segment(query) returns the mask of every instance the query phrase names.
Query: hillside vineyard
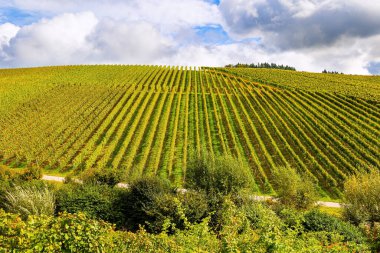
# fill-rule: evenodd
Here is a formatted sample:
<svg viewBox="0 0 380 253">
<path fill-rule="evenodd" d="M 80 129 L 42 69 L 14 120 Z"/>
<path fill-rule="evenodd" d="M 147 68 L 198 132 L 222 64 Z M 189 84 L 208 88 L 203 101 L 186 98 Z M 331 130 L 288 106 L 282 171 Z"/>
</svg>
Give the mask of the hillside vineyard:
<svg viewBox="0 0 380 253">
<path fill-rule="evenodd" d="M 322 92 L 262 84 L 232 73 L 212 68 L 202 68 L 198 70 L 187 68 L 148 66 L 68 66 L 27 69 L 0 70 L 0 161 L 14 167 L 31 164 L 50 170 L 77 172 L 92 168 L 110 168 L 123 171 L 133 178 L 142 175 L 157 175 L 171 180 L 180 186 L 186 173 L 186 162 L 191 154 L 207 150 L 215 154 L 230 154 L 249 164 L 258 188 L 263 192 L 271 191 L 272 172 L 283 166 L 291 166 L 313 178 L 327 194 L 339 194 L 345 178 L 352 173 L 367 170 L 380 164 L 380 107 L 378 103 L 361 98 L 333 92 Z"/>
</svg>

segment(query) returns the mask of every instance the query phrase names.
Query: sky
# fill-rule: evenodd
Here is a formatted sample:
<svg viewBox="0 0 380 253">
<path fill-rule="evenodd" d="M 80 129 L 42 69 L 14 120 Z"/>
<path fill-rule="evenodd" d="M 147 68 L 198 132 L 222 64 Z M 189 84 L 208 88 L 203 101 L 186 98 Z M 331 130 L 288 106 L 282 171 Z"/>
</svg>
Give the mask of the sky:
<svg viewBox="0 0 380 253">
<path fill-rule="evenodd" d="M 88 64 L 139 64 L 162 65 L 203 66 L 223 66 L 227 64 L 269 62 L 293 66 L 302 71 L 320 72 L 324 69 L 352 74 L 380 74 L 380 1 L 365 0 L 198 0 L 14 0 L 0 0 L 0 68 L 57 65 Z"/>
</svg>

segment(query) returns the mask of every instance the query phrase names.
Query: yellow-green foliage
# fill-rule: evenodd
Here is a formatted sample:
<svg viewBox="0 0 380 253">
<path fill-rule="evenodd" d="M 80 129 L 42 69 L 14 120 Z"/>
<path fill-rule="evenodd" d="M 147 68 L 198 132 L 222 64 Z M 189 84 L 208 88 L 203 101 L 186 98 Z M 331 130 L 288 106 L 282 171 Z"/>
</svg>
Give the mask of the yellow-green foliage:
<svg viewBox="0 0 380 253">
<path fill-rule="evenodd" d="M 9 167 L 4 165 L 0 165 L 0 181 L 12 180 L 21 176 L 25 171 L 24 169 L 20 169 L 18 170 L 10 168 Z"/>
<path fill-rule="evenodd" d="M 62 213 L 58 217 L 44 216 L 29 216 L 28 220 L 24 221 L 17 215 L 6 213 L 0 209 L 0 251 L 5 252 L 11 251 L 16 252 L 280 252 L 370 252 L 366 244 L 353 241 L 346 241 L 344 237 L 337 233 L 324 231 L 314 232 L 297 231 L 286 229 L 280 219 L 270 210 L 260 205 L 255 206 L 248 212 L 236 207 L 232 202 L 226 201 L 223 208 L 225 212 L 223 223 L 223 229 L 217 234 L 211 231 L 208 226 L 209 218 L 198 224 L 189 224 L 185 230 L 175 230 L 174 234 L 168 234 L 165 230 L 159 234 L 149 234 L 143 228 L 134 233 L 130 232 L 116 231 L 112 225 L 106 222 L 89 219 L 83 214 L 72 214 Z M 165 226 L 171 226 L 169 221 Z"/>
<path fill-rule="evenodd" d="M 343 216 L 343 212 L 342 208 L 338 207 L 329 207 L 321 206 L 317 208 L 319 209 L 317 210 L 319 210 L 323 213 L 325 213 L 338 218 L 342 218 Z"/>
<path fill-rule="evenodd" d="M 246 164 L 230 156 L 214 156 L 214 155 L 205 153 L 199 156 L 190 157 L 187 167 L 185 180 L 187 188 L 206 192 L 208 194 L 218 193 L 226 195 L 231 194 L 235 194 L 244 189 L 248 189 L 252 190 L 254 185 L 254 180 L 250 171 Z"/>
<path fill-rule="evenodd" d="M 275 171 L 274 176 L 274 185 L 278 195 L 280 203 L 286 206 L 298 209 L 308 209 L 314 206 L 318 198 L 317 190 L 315 185 L 307 175 L 301 175 L 297 173 L 295 169 L 288 167 L 280 167 Z"/>
<path fill-rule="evenodd" d="M 37 187 L 36 185 L 28 185 L 18 186 L 16 185 L 5 192 L 2 197 L 3 204 L 7 211 L 20 214 L 25 220 L 29 215 L 53 215 L 55 210 L 55 198 L 54 194 L 50 188 L 46 185 L 41 187 Z"/>
<path fill-rule="evenodd" d="M 253 80 L 280 85 L 286 87 L 299 88 L 311 91 L 320 92 L 336 92 L 342 94 L 370 100 L 380 101 L 380 76 L 345 75 L 314 73 L 309 72 L 293 71 L 270 69 L 237 68 L 236 68 L 225 68 L 232 73 L 237 73 Z"/>
<path fill-rule="evenodd" d="M 71 214 L 63 213 L 57 218 L 50 216 L 29 216 L 28 221 L 22 221 L 18 215 L 8 214 L 0 210 L 0 251 L 12 250 L 15 252 L 107 252 L 107 249 L 112 249 L 112 243 L 110 240 L 114 228 L 110 224 L 100 221 L 91 220 L 87 218 L 82 214 Z"/>
<path fill-rule="evenodd" d="M 198 70 L 185 68 L 157 66 L 71 66 L 0 70 L 0 162 L 12 167 L 27 166 L 31 168 L 37 167 L 67 174 L 71 172 L 78 173 L 84 170 L 99 171 L 106 169 L 129 181 L 144 175 L 157 175 L 170 180 L 178 186 L 183 186 L 187 163 L 192 149 L 199 153 L 205 151 L 217 155 L 223 154 L 235 157 L 249 168 L 256 184 L 254 188 L 263 193 L 272 193 L 273 173 L 278 166 L 289 166 L 303 172 L 316 181 L 322 190 L 332 197 L 339 196 L 344 181 L 349 175 L 379 164 L 380 113 L 379 105 L 362 98 L 358 88 L 347 89 L 346 81 L 356 87 L 367 78 L 370 84 L 360 91 L 377 96 L 376 85 L 371 77 L 337 76 L 325 75 L 312 84 L 325 93 L 260 84 L 220 70 L 202 68 Z M 290 71 L 269 73 L 264 70 L 251 70 L 264 72 L 270 82 L 276 82 L 268 77 L 272 74 L 285 82 L 295 75 L 315 75 Z M 337 79 L 342 80 L 336 88 L 326 89 L 321 87 L 330 87 Z"/>
<path fill-rule="evenodd" d="M 369 173 L 361 174 L 352 176 L 344 183 L 344 189 L 345 215 L 350 219 L 355 222 L 380 222 L 380 171 L 374 170 Z"/>
</svg>

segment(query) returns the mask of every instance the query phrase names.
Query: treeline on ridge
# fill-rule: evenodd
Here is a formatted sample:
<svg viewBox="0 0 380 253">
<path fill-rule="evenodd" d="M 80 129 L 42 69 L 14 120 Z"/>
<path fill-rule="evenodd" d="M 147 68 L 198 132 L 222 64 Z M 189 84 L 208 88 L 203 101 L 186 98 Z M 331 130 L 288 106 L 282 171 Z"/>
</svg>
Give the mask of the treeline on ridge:
<svg viewBox="0 0 380 253">
<path fill-rule="evenodd" d="M 256 63 L 246 64 L 238 63 L 234 65 L 233 64 L 229 64 L 224 67 L 231 68 L 264 68 L 279 69 L 296 71 L 296 69 L 297 68 L 286 65 L 279 65 L 275 63 L 271 63 L 263 62 L 265 63 L 260 63 L 254 64 Z"/>
</svg>

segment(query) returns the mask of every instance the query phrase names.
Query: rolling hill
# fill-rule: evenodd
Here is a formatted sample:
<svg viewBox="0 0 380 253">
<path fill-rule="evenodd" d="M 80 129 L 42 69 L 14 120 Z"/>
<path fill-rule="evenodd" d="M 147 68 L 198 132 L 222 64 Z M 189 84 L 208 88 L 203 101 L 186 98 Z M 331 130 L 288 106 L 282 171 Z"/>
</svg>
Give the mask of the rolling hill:
<svg viewBox="0 0 380 253">
<path fill-rule="evenodd" d="M 244 161 L 251 167 L 258 189 L 262 192 L 272 192 L 272 172 L 283 166 L 291 166 L 313 178 L 329 196 L 338 196 L 347 175 L 380 166 L 380 78 L 376 77 L 318 74 L 302 72 L 260 69 L 188 68 L 157 66 L 139 66 L 97 65 L 93 66 L 71 66 L 0 70 L 0 160 L 13 168 L 30 164 L 42 167 L 46 170 L 75 173 L 92 168 L 110 168 L 123 171 L 133 178 L 142 175 L 158 175 L 181 185 L 186 171 L 186 162 L 191 154 L 207 150 L 214 154 L 230 154 Z"/>
</svg>

